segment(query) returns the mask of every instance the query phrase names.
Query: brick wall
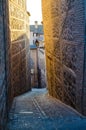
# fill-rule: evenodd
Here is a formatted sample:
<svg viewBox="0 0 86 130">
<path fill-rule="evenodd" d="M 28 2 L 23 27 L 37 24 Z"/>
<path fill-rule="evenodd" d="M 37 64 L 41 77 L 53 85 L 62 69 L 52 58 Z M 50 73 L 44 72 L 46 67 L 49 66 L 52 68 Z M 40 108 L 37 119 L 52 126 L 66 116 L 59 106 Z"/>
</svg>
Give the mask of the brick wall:
<svg viewBox="0 0 86 130">
<path fill-rule="evenodd" d="M 45 41 L 46 54 L 47 72 L 48 88 L 51 95 L 56 97 L 65 103 L 70 105 L 76 109 L 81 113 L 86 114 L 85 108 L 86 104 L 85 99 L 86 92 L 84 88 L 85 88 L 86 85 L 83 86 L 83 82 L 85 82 L 83 75 L 83 72 L 86 67 L 83 68 L 84 60 L 84 43 L 85 28 L 84 1 L 80 0 L 76 1 L 77 0 L 53 0 L 44 0 L 42 1 L 43 9 L 43 21 L 44 25 Z M 83 112 L 83 108 L 84 109 L 84 113 Z"/>
<path fill-rule="evenodd" d="M 30 72 L 29 53 L 29 35 L 30 37 L 29 30 L 29 13 L 26 12 L 26 6 L 25 8 L 26 2 L 25 4 L 26 0 L 1 0 L 0 3 L 0 130 L 4 130 L 6 125 L 7 117 L 7 115 L 9 111 L 9 109 L 12 103 L 13 97 L 17 95 L 21 94 L 29 90 L 30 90 Z"/>
<path fill-rule="evenodd" d="M 29 71 L 30 73 L 29 64 L 29 34 L 30 36 L 29 31 L 29 16 L 26 12 L 26 9 L 25 4 L 26 6 L 25 0 L 19 0 L 15 1 L 13 0 L 9 0 L 9 21 L 10 35 L 11 45 L 10 43 L 11 59 L 11 79 L 12 91 L 12 95 L 14 95 L 15 96 L 25 92 L 29 90 L 30 88 L 30 76 L 28 75 L 30 75 Z"/>
</svg>

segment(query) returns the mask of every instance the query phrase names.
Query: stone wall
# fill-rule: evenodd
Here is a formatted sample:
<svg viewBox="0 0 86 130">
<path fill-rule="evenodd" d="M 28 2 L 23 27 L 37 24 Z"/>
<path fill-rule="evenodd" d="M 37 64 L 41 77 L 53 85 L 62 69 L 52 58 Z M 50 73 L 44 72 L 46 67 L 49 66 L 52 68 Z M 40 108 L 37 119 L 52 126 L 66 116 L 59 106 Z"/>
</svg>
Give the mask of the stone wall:
<svg viewBox="0 0 86 130">
<path fill-rule="evenodd" d="M 38 49 L 38 84 L 39 88 L 45 88 L 46 86 L 46 72 L 45 69 L 46 71 L 45 64 L 45 54 L 44 45 L 42 45 L 42 42 Z M 41 46 L 41 47 L 40 48 L 40 46 Z"/>
<path fill-rule="evenodd" d="M 30 55 L 29 46 L 29 36 L 30 38 L 29 29 L 29 13 L 26 12 L 26 6 L 25 8 L 26 2 L 26 0 L 1 0 L 0 3 L 0 130 L 5 130 L 6 123 L 7 119 L 7 115 L 9 111 L 9 109 L 12 103 L 13 97 L 20 94 L 30 90 L 30 66 L 29 59 Z"/>
<path fill-rule="evenodd" d="M 9 86 L 10 82 L 9 77 L 10 73 L 9 72 L 9 68 L 7 64 L 8 64 L 9 60 L 9 52 L 8 54 L 9 47 L 9 43 L 7 47 L 8 40 L 6 35 L 8 31 L 7 30 L 7 26 L 6 22 L 7 18 L 6 13 L 8 10 L 7 1 L 3 1 L 1 0 L 0 3 L 0 130 L 4 130 L 6 125 L 7 117 L 7 101 L 8 95 L 7 97 L 8 92 L 8 88 L 7 87 Z"/>
<path fill-rule="evenodd" d="M 46 54 L 47 72 L 47 76 L 49 93 L 53 96 L 56 97 L 67 104 L 68 104 L 76 109 L 80 112 L 84 114 L 86 114 L 86 110 L 85 112 L 86 106 L 86 95 L 86 90 L 84 89 L 86 85 L 82 86 L 85 81 L 83 75 L 83 74 L 85 67 L 83 69 L 84 59 L 84 47 L 85 41 L 84 43 L 85 27 L 85 18 L 84 11 L 85 13 L 84 4 L 84 0 L 42 0 L 43 10 L 43 21 L 44 25 L 45 41 Z"/>
<path fill-rule="evenodd" d="M 5 119 L 4 115 L 6 111 L 6 89 L 5 74 L 5 57 L 4 44 L 4 40 L 3 35 L 4 37 L 3 32 L 3 15 L 2 4 L 0 1 L 0 129 L 2 130 L 3 123 L 4 117 Z M 2 116 L 2 120 L 1 118 Z"/>
<path fill-rule="evenodd" d="M 29 15 L 30 14 L 26 13 L 26 0 L 9 0 L 9 21 L 10 35 L 11 45 L 10 43 L 11 59 L 11 83 L 12 87 L 11 90 L 12 88 L 11 94 L 15 96 L 25 92 L 29 90 L 30 90 L 30 75 L 29 71 L 30 73 L 29 64 L 29 53 L 30 55 L 29 46 L 29 35 L 30 37 L 29 30 Z"/>
<path fill-rule="evenodd" d="M 8 50 L 9 46 L 9 43 L 7 48 L 7 45 L 9 37 L 8 40 L 6 35 L 7 31 L 7 27 L 6 22 L 7 18 L 6 13 L 8 9 L 8 6 L 6 6 L 7 2 L 8 1 L 0 1 L 0 130 L 4 130 L 6 125 L 7 117 L 7 96 L 8 90 L 7 85 L 10 84 L 10 80 L 8 81 L 10 73 L 9 75 L 9 67 L 7 65 L 9 60 L 9 56 L 7 55 L 9 55 L 8 51 L 9 49 Z M 8 67 L 8 71 L 7 69 Z"/>
<path fill-rule="evenodd" d="M 35 45 L 31 45 L 33 46 L 30 46 L 30 54 L 31 58 L 30 56 L 31 60 L 31 87 L 34 88 L 38 88 L 38 62 L 37 64 L 38 61 L 37 48 Z"/>
</svg>

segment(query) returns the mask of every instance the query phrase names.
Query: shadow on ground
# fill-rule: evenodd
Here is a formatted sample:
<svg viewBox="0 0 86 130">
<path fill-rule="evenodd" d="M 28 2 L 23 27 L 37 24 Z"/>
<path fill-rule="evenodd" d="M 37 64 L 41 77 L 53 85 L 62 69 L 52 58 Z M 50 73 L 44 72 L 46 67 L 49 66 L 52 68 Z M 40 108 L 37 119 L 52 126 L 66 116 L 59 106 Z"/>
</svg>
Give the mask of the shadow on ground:
<svg viewBox="0 0 86 130">
<path fill-rule="evenodd" d="M 46 89 L 33 89 L 32 92 L 28 92 L 28 93 L 22 95 L 15 98 L 13 103 L 12 108 L 9 114 L 9 118 L 7 128 L 7 130 L 86 130 L 86 118 L 84 118 L 78 113 L 70 107 L 62 103 L 58 100 L 54 98 L 50 97 Z"/>
</svg>

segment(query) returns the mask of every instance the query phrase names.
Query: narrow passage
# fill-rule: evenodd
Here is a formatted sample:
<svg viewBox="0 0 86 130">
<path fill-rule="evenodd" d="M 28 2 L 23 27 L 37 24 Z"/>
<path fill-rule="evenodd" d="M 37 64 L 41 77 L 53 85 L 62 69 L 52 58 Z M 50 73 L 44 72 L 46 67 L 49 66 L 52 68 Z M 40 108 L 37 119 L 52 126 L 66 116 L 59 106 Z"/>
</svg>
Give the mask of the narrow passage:
<svg viewBox="0 0 86 130">
<path fill-rule="evenodd" d="M 9 118 L 7 128 L 7 130 L 86 130 L 86 118 L 83 117 L 78 113 L 70 107 L 62 103 L 58 100 L 49 96 L 49 95 L 46 89 L 33 89 L 32 92 L 29 92 L 15 98 L 13 103 L 12 108 L 9 114 Z"/>
</svg>

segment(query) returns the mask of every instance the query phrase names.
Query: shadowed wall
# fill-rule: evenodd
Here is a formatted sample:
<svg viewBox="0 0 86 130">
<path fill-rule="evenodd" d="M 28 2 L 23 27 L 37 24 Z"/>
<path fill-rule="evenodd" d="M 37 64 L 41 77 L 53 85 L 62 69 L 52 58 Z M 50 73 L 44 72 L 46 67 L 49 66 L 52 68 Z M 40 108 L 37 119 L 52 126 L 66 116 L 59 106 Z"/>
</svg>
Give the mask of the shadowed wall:
<svg viewBox="0 0 86 130">
<path fill-rule="evenodd" d="M 13 0 L 9 0 L 9 21 L 10 35 L 11 41 L 10 45 L 11 57 L 11 79 L 12 91 L 12 95 L 14 95 L 15 96 L 25 92 L 29 90 L 30 88 L 30 78 L 29 74 L 30 76 L 29 55 L 30 54 L 29 47 L 29 34 L 30 36 L 29 31 L 29 16 L 26 11 L 26 5 L 25 0 L 19 0 L 15 1 Z"/>
<path fill-rule="evenodd" d="M 29 46 L 29 13 L 26 12 L 26 6 L 25 8 L 26 2 L 26 0 L 1 0 L 0 3 L 0 130 L 4 130 L 5 128 L 7 117 L 8 112 L 10 107 L 12 103 L 13 97 L 23 93 L 31 89 L 30 82 L 30 64 L 29 59 L 30 55 Z"/>
<path fill-rule="evenodd" d="M 84 55 L 85 49 L 84 51 L 85 41 L 85 17 L 84 0 L 53 0 L 42 0 L 43 12 L 43 19 L 44 27 L 45 39 L 46 57 L 47 69 L 47 73 L 48 87 L 50 95 L 56 97 L 67 104 L 68 104 L 76 109 L 80 112 L 84 114 L 86 114 L 86 91 L 86 87 L 84 77 L 86 77 L 83 73 L 86 67 L 82 65 L 84 65 L 84 59 L 85 59 Z"/>
</svg>

